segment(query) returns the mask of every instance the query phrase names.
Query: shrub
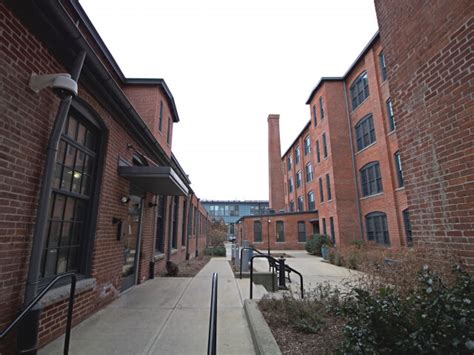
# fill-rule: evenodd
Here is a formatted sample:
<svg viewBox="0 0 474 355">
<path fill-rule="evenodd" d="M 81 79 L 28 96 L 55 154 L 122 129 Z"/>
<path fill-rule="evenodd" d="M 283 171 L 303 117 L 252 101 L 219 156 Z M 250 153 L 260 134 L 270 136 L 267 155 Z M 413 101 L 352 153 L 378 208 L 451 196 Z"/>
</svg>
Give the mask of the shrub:
<svg viewBox="0 0 474 355">
<path fill-rule="evenodd" d="M 321 249 L 322 245 L 327 245 L 331 242 L 327 236 L 319 234 L 314 234 L 313 236 L 308 239 L 305 245 L 305 249 L 309 254 L 314 255 L 321 256 Z"/>
<path fill-rule="evenodd" d="M 214 247 L 207 247 L 204 251 L 205 255 L 218 256 L 226 256 L 226 248 L 223 246 L 218 246 Z"/>
<path fill-rule="evenodd" d="M 344 330 L 344 342 L 341 349 L 343 353 L 373 354 L 378 353 L 391 354 L 410 353 L 457 354 L 470 353 L 474 352 L 474 309 L 472 303 L 474 299 L 474 278 L 459 268 L 454 269 L 454 281 L 452 285 L 446 284 L 437 273 L 425 266 L 418 274 L 418 284 L 408 293 L 404 296 L 396 288 L 389 286 L 380 287 L 375 292 L 357 287 L 353 289 L 342 308 L 342 313 L 348 320 Z"/>
</svg>

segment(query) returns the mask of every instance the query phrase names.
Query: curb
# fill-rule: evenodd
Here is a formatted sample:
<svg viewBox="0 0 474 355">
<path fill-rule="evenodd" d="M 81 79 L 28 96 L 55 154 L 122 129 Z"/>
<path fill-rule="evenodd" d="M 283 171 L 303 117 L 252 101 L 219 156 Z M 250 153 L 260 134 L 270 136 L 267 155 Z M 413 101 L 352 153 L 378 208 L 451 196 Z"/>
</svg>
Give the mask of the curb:
<svg viewBox="0 0 474 355">
<path fill-rule="evenodd" d="M 244 301 L 244 308 L 256 354 L 258 355 L 273 354 L 280 355 L 282 354 L 276 341 L 269 327 L 259 309 L 256 301 L 248 299 Z"/>
</svg>

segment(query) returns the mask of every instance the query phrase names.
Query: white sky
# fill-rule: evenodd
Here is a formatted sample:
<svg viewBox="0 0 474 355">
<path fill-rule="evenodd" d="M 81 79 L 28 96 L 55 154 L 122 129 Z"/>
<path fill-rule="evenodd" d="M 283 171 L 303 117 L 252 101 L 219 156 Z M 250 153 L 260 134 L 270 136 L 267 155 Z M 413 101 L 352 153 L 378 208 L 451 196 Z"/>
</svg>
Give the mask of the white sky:
<svg viewBox="0 0 474 355">
<path fill-rule="evenodd" d="M 305 103 L 312 90 L 322 76 L 342 76 L 378 29 L 373 0 L 243 0 L 237 1 L 219 0 L 81 0 L 82 5 L 126 77 L 164 78 L 173 94 L 181 121 L 174 125 L 173 151 L 192 181 L 192 188 L 201 199 L 268 199 L 268 175 L 267 116 L 271 113 L 280 114 L 281 146 L 283 154 L 310 118 L 310 112 Z"/>
</svg>

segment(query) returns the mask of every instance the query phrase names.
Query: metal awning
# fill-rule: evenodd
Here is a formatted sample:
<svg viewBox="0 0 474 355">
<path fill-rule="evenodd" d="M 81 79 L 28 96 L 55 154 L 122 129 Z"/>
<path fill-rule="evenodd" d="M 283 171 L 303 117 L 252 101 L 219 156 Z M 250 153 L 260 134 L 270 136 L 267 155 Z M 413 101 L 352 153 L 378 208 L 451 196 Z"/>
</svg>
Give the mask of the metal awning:
<svg viewBox="0 0 474 355">
<path fill-rule="evenodd" d="M 159 195 L 176 196 L 188 196 L 188 188 L 171 167 L 167 166 L 118 166 L 118 172 L 119 176 L 123 177 L 146 191 Z"/>
</svg>

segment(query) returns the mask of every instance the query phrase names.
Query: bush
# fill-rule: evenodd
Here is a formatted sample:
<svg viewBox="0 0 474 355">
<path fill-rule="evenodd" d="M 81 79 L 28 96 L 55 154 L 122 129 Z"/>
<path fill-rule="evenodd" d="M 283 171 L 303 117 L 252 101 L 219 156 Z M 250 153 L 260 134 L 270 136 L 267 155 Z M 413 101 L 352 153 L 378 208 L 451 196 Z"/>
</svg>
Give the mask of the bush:
<svg viewBox="0 0 474 355">
<path fill-rule="evenodd" d="M 308 239 L 305 245 L 305 249 L 309 254 L 314 255 L 321 256 L 321 249 L 322 245 L 329 245 L 330 241 L 328 237 L 324 235 L 318 234 L 314 234 L 313 236 Z"/>
<path fill-rule="evenodd" d="M 343 353 L 372 354 L 378 353 L 391 354 L 409 353 L 456 354 L 472 353 L 474 349 L 474 309 L 472 303 L 474 299 L 474 278 L 459 268 L 454 269 L 454 283 L 449 285 L 442 281 L 440 275 L 425 266 L 418 275 L 418 284 L 407 295 L 402 295 L 396 288 L 389 286 L 380 287 L 376 292 L 357 287 L 353 289 L 342 308 L 342 313 L 348 320 L 344 330 L 344 342 L 341 349 Z"/>
<path fill-rule="evenodd" d="M 226 256 L 226 248 L 223 246 L 218 246 L 214 247 L 207 247 L 204 251 L 205 255 L 218 256 Z"/>
</svg>

